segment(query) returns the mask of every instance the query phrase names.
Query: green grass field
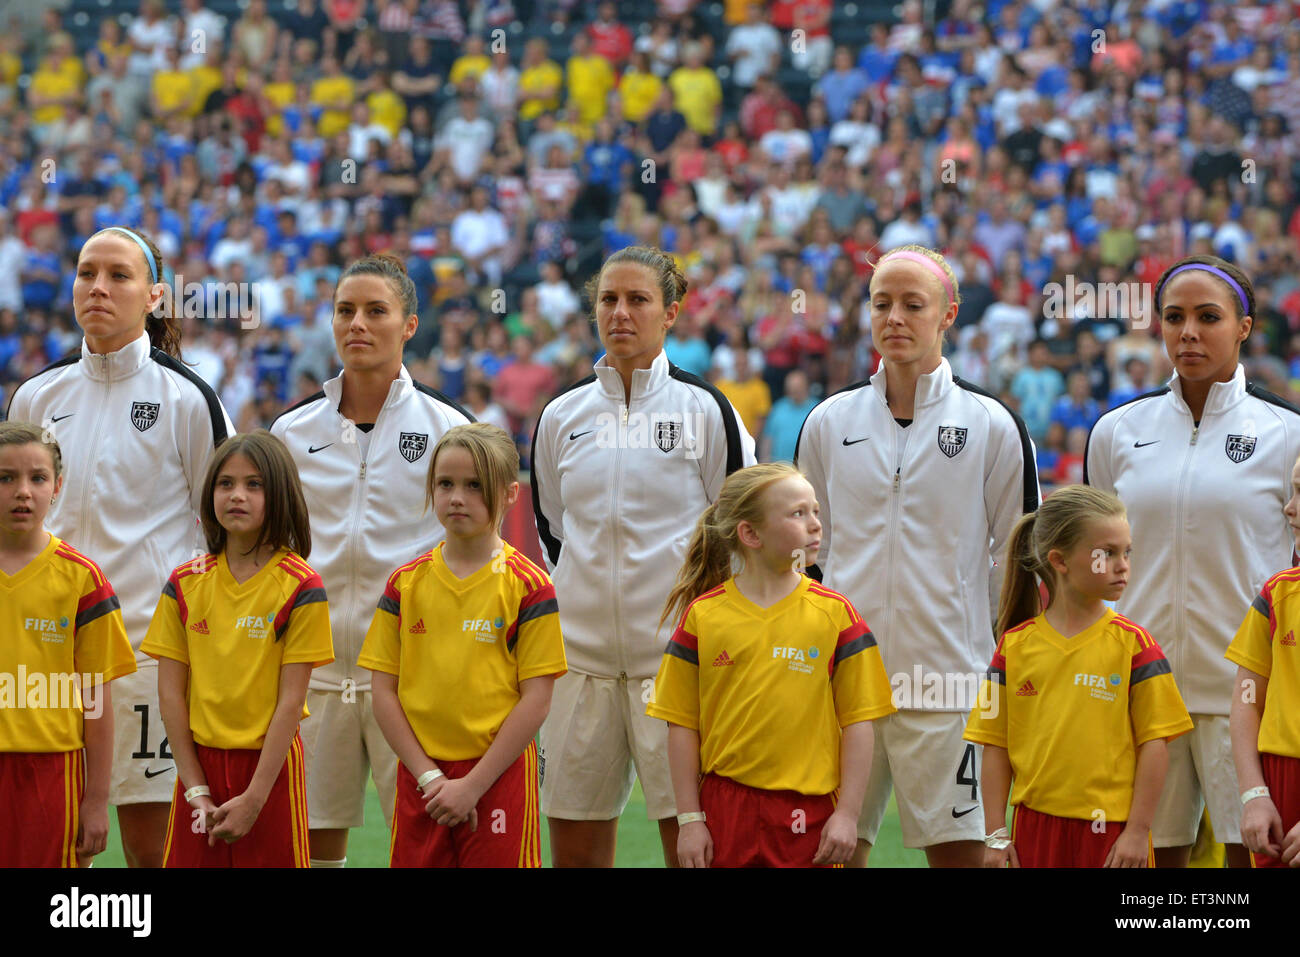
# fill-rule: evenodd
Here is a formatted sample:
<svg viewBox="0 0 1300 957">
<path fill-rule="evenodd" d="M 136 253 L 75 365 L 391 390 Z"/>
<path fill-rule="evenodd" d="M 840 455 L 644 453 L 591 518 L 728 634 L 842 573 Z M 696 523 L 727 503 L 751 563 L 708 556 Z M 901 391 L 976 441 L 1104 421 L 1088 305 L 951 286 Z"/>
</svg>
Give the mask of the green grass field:
<svg viewBox="0 0 1300 957">
<path fill-rule="evenodd" d="M 637 783 L 627 808 L 620 821 L 616 867 L 662 867 L 663 863 L 657 825 L 647 819 L 643 795 Z M 383 867 L 387 865 L 389 837 L 375 788 L 372 781 L 367 792 L 366 825 L 352 832 L 349 842 L 348 867 Z M 871 867 L 925 867 L 925 857 L 923 851 L 902 848 L 897 810 L 892 797 L 878 840 L 870 859 Z M 110 833 L 108 849 L 94 860 L 96 868 L 121 868 L 124 864 L 114 813 L 110 813 Z M 546 867 L 550 861 L 548 829 L 542 820 L 542 854 Z"/>
</svg>

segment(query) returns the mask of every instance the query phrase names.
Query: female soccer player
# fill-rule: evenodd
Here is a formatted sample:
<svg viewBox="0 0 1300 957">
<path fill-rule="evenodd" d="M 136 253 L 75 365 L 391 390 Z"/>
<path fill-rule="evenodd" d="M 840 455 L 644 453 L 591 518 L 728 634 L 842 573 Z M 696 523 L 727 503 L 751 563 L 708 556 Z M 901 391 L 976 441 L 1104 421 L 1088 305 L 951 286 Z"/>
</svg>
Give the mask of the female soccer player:
<svg viewBox="0 0 1300 957">
<path fill-rule="evenodd" d="M 1192 725 L 1160 647 L 1143 628 L 1105 607 L 1123 593 L 1128 581 L 1131 538 L 1123 506 L 1116 496 L 1075 484 L 1058 490 L 1018 523 L 1009 541 L 998 622 L 999 640 L 980 699 L 969 718 L 965 737 L 985 745 L 981 780 L 984 790 L 985 866 L 1062 867 L 1144 867 L 1152 864 L 1151 823 L 1168 764 L 1167 741 L 1189 732 Z M 1013 778 L 1014 828 L 1007 834 L 1005 809 Z M 1048 587 L 1048 606 L 1040 612 L 1039 578 Z"/>
<path fill-rule="evenodd" d="M 109 803 L 115 805 L 126 863 L 133 867 L 160 867 L 175 769 L 158 708 L 156 663 L 138 651 L 169 569 L 203 552 L 198 517 L 203 476 L 214 448 L 234 430 L 215 392 L 180 360 L 180 325 L 167 299 L 163 256 L 149 238 L 124 227 L 111 227 L 92 235 L 80 250 L 73 288 L 74 314 L 85 335 L 80 352 L 60 360 L 16 389 L 8 413 L 10 420 L 35 422 L 58 439 L 68 455 L 66 486 L 49 513 L 50 531 L 95 556 L 120 597 L 125 627 L 137 654 L 138 672 L 120 679 L 113 695 L 115 735 Z"/>
<path fill-rule="evenodd" d="M 944 333 L 956 319 L 960 298 L 955 277 L 943 257 L 921 246 L 904 246 L 881 258 L 869 282 L 873 344 L 882 357 L 879 370 L 868 380 L 827 398 L 808 415 L 800 436 L 796 459 L 813 487 L 825 517 L 819 559 L 825 585 L 848 596 L 872 626 L 900 711 L 876 722 L 873 762 L 853 865 L 864 867 L 894 787 L 906 846 L 925 848 L 930 866 L 977 866 L 982 859 L 978 751 L 961 736 L 995 640 L 992 629 L 1001 572 L 994 564 L 1020 514 L 1036 509 L 1039 498 L 1033 448 L 1023 422 L 997 399 L 954 376 L 942 352 Z"/>
<path fill-rule="evenodd" d="M 554 588 L 545 572 L 500 538 L 501 521 L 518 496 L 519 457 L 511 435 L 495 426 L 477 423 L 448 430 L 431 454 L 427 493 L 446 536 L 438 547 L 396 570 L 390 577 L 363 645 L 359 665 L 371 669 L 376 718 L 400 760 L 390 866 L 541 867 L 536 745 L 532 741 L 548 711 L 554 681 L 566 668 Z"/>
<path fill-rule="evenodd" d="M 9 690 L 24 698 L 0 703 L 0 801 L 6 809 L 0 830 L 0 867 L 77 867 L 105 849 L 109 826 L 107 812 L 113 744 L 113 717 L 109 682 L 136 669 L 116 595 L 98 565 L 46 530 L 43 522 L 62 485 L 61 450 L 38 426 L 19 422 L 0 423 L 0 630 L 0 675 L 27 675 Z"/>
<path fill-rule="evenodd" d="M 658 821 L 666 862 L 674 864 L 678 833 L 667 756 L 667 726 L 644 715 L 665 643 L 656 624 L 682 561 L 695 516 L 715 500 L 727 475 L 754 462 L 753 442 L 728 400 L 710 384 L 673 366 L 662 352 L 665 336 L 677 318 L 688 283 L 671 258 L 659 249 L 635 246 L 614 253 L 587 287 L 605 354 L 596 364 L 594 374 L 548 404 L 539 418 L 533 442 L 532 495 L 539 534 L 557 593 L 569 672 L 557 682 L 551 712 L 541 730 L 542 810 L 549 820 L 553 865 L 613 867 L 618 820 L 639 774 L 649 817 Z"/>
<path fill-rule="evenodd" d="M 1244 613 L 1274 570 L 1290 565 L 1293 541 L 1281 512 L 1290 495 L 1290 468 L 1300 453 L 1300 411 L 1247 381 L 1238 360 L 1241 344 L 1250 333 L 1255 302 L 1250 280 L 1236 267 L 1216 257 L 1196 256 L 1172 265 L 1157 282 L 1154 300 L 1165 345 L 1176 373 L 1167 386 L 1105 413 L 1093 427 L 1087 447 L 1085 482 L 1120 496 L 1132 521 L 1138 576 L 1116 609 L 1149 626 L 1168 658 L 1196 729 L 1170 746 L 1170 768 L 1152 828 L 1158 867 L 1185 866 L 1206 804 L 1216 838 L 1227 845 L 1228 866 L 1249 866 L 1239 831 L 1241 808 L 1230 743 L 1229 717 L 1234 673 L 1224 654 Z"/>
<path fill-rule="evenodd" d="M 871 760 L 872 720 L 894 711 L 889 684 L 872 634 L 846 598 L 806 577 L 801 568 L 820 546 L 821 523 L 811 486 L 793 466 L 780 463 L 746 468 L 728 477 L 718 498 L 700 517 L 663 618 L 681 621 L 667 647 L 646 714 L 669 722 L 668 749 L 679 823 L 678 858 L 683 867 L 843 865 L 856 849 L 857 824 Z M 741 572 L 732 575 L 733 557 L 742 560 Z"/>
<path fill-rule="evenodd" d="M 1300 658 L 1294 633 L 1300 628 L 1296 598 L 1300 596 L 1300 569 L 1288 568 L 1272 576 L 1254 600 L 1225 655 L 1238 666 L 1235 691 L 1231 702 L 1230 723 L 1234 759 L 1242 802 L 1241 835 L 1255 867 L 1300 866 L 1300 705 Z M 1296 462 L 1291 475 L 1292 493 L 1284 510 L 1295 544 L 1300 548 L 1300 461 Z"/>
<path fill-rule="evenodd" d="M 428 452 L 451 427 L 473 421 L 466 411 L 438 392 L 412 379 L 403 362 L 403 349 L 418 327 L 416 288 L 399 257 L 381 253 L 354 262 L 342 272 L 335 292 L 333 330 L 343 373 L 324 383 L 322 391 L 291 407 L 271 424 L 271 433 L 284 442 L 297 463 L 311 517 L 317 568 L 327 587 L 337 660 L 313 673 L 307 696 L 312 717 L 302 728 L 307 766 L 313 867 L 344 867 L 349 828 L 362 825 L 367 774 L 373 774 L 386 818 L 391 825 L 398 762 L 374 716 L 369 672 L 356 663 L 377 600 L 391 570 L 431 549 L 444 536 L 441 527 L 424 515 Z"/>
<path fill-rule="evenodd" d="M 173 570 L 165 586 L 141 651 L 158 659 L 159 701 L 179 771 L 171 808 L 164 867 L 308 867 L 306 790 L 302 746 L 298 731 L 311 670 L 333 660 L 326 593 L 319 575 L 305 561 L 312 548 L 307 509 L 294 463 L 283 445 L 263 429 L 227 440 L 217 451 L 205 480 L 201 515 L 209 552 Z"/>
</svg>

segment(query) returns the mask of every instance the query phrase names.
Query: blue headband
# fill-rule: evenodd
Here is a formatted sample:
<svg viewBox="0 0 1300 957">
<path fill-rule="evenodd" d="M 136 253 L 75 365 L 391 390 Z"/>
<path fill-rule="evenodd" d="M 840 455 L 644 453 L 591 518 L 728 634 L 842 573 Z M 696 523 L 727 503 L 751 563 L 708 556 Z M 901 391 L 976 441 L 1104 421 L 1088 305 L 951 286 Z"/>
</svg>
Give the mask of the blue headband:
<svg viewBox="0 0 1300 957">
<path fill-rule="evenodd" d="M 149 266 L 153 283 L 157 283 L 159 280 L 158 268 L 154 257 L 144 240 L 138 235 L 132 231 L 124 227 L 118 226 L 112 226 L 107 228 L 121 233 L 132 239 L 140 248 L 144 254 L 146 262 Z"/>
<path fill-rule="evenodd" d="M 1224 280 L 1236 293 L 1241 303 L 1243 316 L 1250 313 L 1247 297 L 1242 287 L 1226 272 L 1212 265 L 1197 263 L 1190 263 L 1176 268 L 1172 270 L 1157 290 L 1156 299 L 1158 303 L 1163 290 L 1169 281 L 1180 273 L 1190 270 L 1201 270 L 1209 272 Z"/>
</svg>

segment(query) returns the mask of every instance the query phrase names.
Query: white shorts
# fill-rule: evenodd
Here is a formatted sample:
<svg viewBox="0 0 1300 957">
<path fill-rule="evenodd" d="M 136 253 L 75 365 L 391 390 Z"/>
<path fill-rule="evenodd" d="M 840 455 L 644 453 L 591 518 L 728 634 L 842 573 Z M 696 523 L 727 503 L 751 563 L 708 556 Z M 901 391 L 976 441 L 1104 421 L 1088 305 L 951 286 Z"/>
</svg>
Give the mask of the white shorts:
<svg viewBox="0 0 1300 957">
<path fill-rule="evenodd" d="M 1169 766 L 1152 825 L 1152 844 L 1158 848 L 1192 845 L 1195 841 L 1202 812 L 1207 805 L 1216 840 L 1228 844 L 1241 844 L 1240 821 L 1242 813 L 1232 752 L 1228 716 L 1193 714 L 1194 730 L 1168 743 Z"/>
<path fill-rule="evenodd" d="M 599 678 L 571 670 L 556 680 L 549 714 L 539 733 L 539 772 L 542 781 L 541 810 L 546 816 L 567 820 L 610 820 L 618 817 L 626 807 L 634 781 L 639 777 L 646 801 L 648 818 L 654 820 L 675 817 L 676 811 L 667 755 L 667 722 L 646 716 L 645 707 L 653 692 L 653 678 Z"/>
<path fill-rule="evenodd" d="M 364 808 L 367 777 L 373 775 L 387 826 L 391 827 L 395 801 L 397 757 L 388 744 L 374 717 L 371 692 L 350 692 L 346 701 L 343 691 L 308 690 L 306 702 L 310 715 L 299 726 L 305 757 L 309 829 L 353 828 L 364 825 Z"/>
<path fill-rule="evenodd" d="M 874 739 L 872 766 L 859 825 L 859 838 L 874 844 L 888 805 L 891 789 L 895 790 L 904 846 L 910 848 L 922 848 L 942 843 L 966 840 L 983 841 L 984 821 L 978 785 L 983 746 L 963 740 L 968 714 L 957 712 L 904 710 L 873 721 Z"/>
<path fill-rule="evenodd" d="M 167 741 L 158 700 L 158 670 L 156 661 L 150 659 L 146 662 L 137 662 L 138 671 L 114 680 L 110 685 L 114 722 L 114 752 L 110 778 L 109 804 L 171 803 L 176 779 L 174 760 Z"/>
</svg>

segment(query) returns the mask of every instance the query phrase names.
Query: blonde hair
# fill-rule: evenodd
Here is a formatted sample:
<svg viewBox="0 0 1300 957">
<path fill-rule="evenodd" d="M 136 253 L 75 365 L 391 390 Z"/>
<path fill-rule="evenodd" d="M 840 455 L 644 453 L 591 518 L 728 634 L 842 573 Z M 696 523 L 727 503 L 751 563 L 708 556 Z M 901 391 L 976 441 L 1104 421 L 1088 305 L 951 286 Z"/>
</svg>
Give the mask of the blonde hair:
<svg viewBox="0 0 1300 957">
<path fill-rule="evenodd" d="M 518 481 L 519 457 L 514 441 L 506 431 L 497 426 L 480 422 L 454 426 L 444 434 L 435 446 L 429 466 L 426 483 L 426 511 L 432 505 L 434 495 L 436 463 L 439 455 L 444 449 L 455 447 L 465 449 L 473 460 L 475 475 L 480 483 L 485 505 L 499 533 L 505 510 L 504 501 L 506 490 L 511 483 Z"/>
<path fill-rule="evenodd" d="M 29 444 L 36 444 L 44 446 L 51 456 L 55 481 L 62 477 L 62 455 L 61 450 L 51 431 L 44 430 L 34 423 L 15 421 L 0 422 L 0 448 L 8 446 L 21 446 Z"/>
<path fill-rule="evenodd" d="M 790 477 L 804 478 L 802 471 L 787 463 L 772 463 L 751 466 L 732 473 L 726 480 L 715 502 L 700 516 L 688 545 L 684 562 L 658 624 L 680 618 L 692 601 L 732 577 L 732 557 L 742 552 L 737 528 L 741 522 L 760 524 L 764 517 L 763 494 L 777 482 Z"/>
<path fill-rule="evenodd" d="M 876 269 L 890 257 L 901 252 L 913 252 L 924 256 L 936 264 L 943 272 L 947 278 L 953 292 L 953 297 L 947 305 L 955 304 L 960 306 L 962 300 L 956 275 L 944 256 L 938 252 L 927 247 L 917 244 L 906 244 L 893 249 L 881 256 L 876 265 Z M 947 290 L 940 283 L 940 287 L 946 299 L 948 298 Z M 873 270 L 872 276 L 874 280 L 875 271 Z"/>
<path fill-rule="evenodd" d="M 1037 511 L 1024 515 L 1014 527 L 1007 545 L 1006 570 L 999 603 L 996 633 L 1000 639 L 1007 629 L 1036 616 L 1042 609 L 1036 579 L 1041 579 L 1047 588 L 1049 607 L 1057 592 L 1056 574 L 1047 559 L 1052 550 L 1068 551 L 1082 540 L 1088 521 L 1111 517 L 1126 517 L 1125 507 L 1116 495 L 1088 486 L 1076 484 L 1062 487 L 1044 499 Z"/>
</svg>

